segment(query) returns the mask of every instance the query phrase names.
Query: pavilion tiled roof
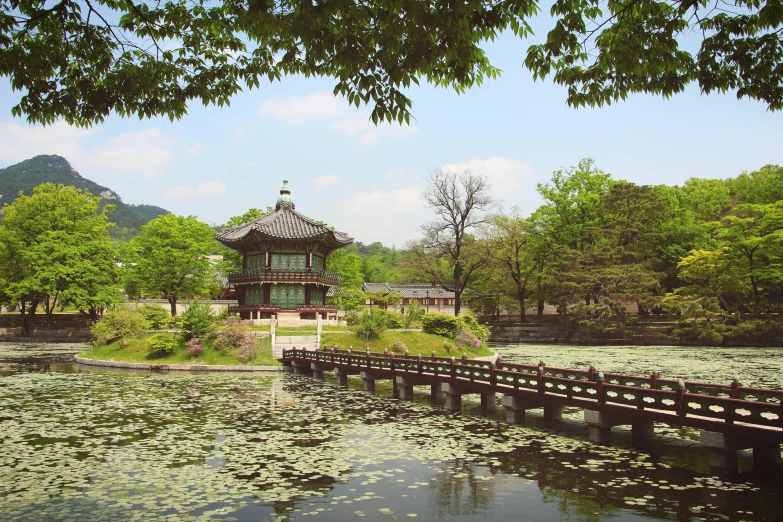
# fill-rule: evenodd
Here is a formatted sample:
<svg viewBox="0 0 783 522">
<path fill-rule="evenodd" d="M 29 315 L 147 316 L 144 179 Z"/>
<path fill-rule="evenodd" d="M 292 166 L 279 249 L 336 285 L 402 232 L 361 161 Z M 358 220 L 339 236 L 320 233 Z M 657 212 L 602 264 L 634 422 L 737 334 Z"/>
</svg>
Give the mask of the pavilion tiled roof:
<svg viewBox="0 0 783 522">
<path fill-rule="evenodd" d="M 300 240 L 310 240 L 327 239 L 339 246 L 343 246 L 353 242 L 353 238 L 342 232 L 333 231 L 326 225 L 315 221 L 301 214 L 295 210 L 293 203 L 278 203 L 277 209 L 251 222 L 221 231 L 216 236 L 217 240 L 229 246 L 246 240 L 254 233 L 277 239 Z"/>
</svg>

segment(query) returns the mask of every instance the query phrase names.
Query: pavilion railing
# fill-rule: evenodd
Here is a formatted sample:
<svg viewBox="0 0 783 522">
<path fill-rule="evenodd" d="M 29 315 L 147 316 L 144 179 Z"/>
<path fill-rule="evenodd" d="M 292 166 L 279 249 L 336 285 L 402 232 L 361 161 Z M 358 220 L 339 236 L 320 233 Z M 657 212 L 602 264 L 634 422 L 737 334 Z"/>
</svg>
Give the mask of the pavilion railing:
<svg viewBox="0 0 783 522">
<path fill-rule="evenodd" d="M 229 272 L 228 277 L 229 283 L 273 282 L 318 282 L 333 285 L 339 284 L 339 274 L 328 270 L 312 270 L 306 271 L 296 270 L 292 271 L 284 270 L 284 271 L 261 268 L 255 268 L 234 272 Z"/>
</svg>

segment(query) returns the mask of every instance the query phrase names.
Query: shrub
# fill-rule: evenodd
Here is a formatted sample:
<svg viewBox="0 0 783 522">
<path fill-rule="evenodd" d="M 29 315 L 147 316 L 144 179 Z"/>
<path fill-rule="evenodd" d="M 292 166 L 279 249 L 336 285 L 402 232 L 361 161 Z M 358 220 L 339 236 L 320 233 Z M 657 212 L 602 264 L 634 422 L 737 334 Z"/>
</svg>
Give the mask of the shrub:
<svg viewBox="0 0 783 522">
<path fill-rule="evenodd" d="M 250 330 L 247 325 L 232 321 L 221 331 L 215 334 L 214 346 L 217 351 L 224 354 L 233 352 L 237 350 L 246 349 L 253 344 L 250 335 Z"/>
<path fill-rule="evenodd" d="M 456 341 L 458 346 L 462 349 L 476 349 L 481 347 L 481 340 L 467 328 L 462 328 L 459 332 L 456 337 Z"/>
<path fill-rule="evenodd" d="M 465 328 L 466 328 L 481 341 L 486 341 L 489 337 L 490 331 L 487 325 L 480 324 L 473 313 L 468 311 L 469 312 L 461 312 L 460 318 Z"/>
<path fill-rule="evenodd" d="M 203 352 L 203 347 L 201 343 L 201 338 L 194 338 L 185 343 L 186 347 L 186 353 L 190 356 L 195 358 L 200 356 Z"/>
<path fill-rule="evenodd" d="M 256 358 L 257 354 L 257 346 L 251 340 L 251 342 L 244 344 L 239 347 L 235 349 L 235 353 L 242 363 L 247 363 Z"/>
<path fill-rule="evenodd" d="M 214 331 L 214 318 L 211 307 L 208 302 L 192 301 L 185 311 L 180 315 L 181 328 L 186 341 L 196 337 L 204 337 Z"/>
<path fill-rule="evenodd" d="M 452 316 L 444 313 L 434 312 L 426 313 L 422 316 L 422 327 L 424 332 L 436 335 L 447 337 L 454 339 L 461 328 L 462 322 L 459 317 Z"/>
<path fill-rule="evenodd" d="M 122 309 L 116 309 L 108 312 L 94 325 L 92 331 L 94 345 L 99 346 L 109 344 L 115 341 L 139 337 L 149 328 L 149 324 L 140 312 L 134 310 Z"/>
<path fill-rule="evenodd" d="M 347 325 L 351 326 L 355 326 L 360 324 L 361 318 L 361 313 L 354 311 L 349 311 L 345 316 L 344 320 L 345 320 Z"/>
<path fill-rule="evenodd" d="M 177 340 L 175 335 L 159 333 L 150 337 L 147 342 L 147 350 L 149 355 L 168 355 L 174 353 L 177 346 Z"/>
<path fill-rule="evenodd" d="M 453 350 L 456 350 L 456 345 L 455 347 L 454 343 L 448 340 L 444 340 L 442 344 L 443 349 L 449 354 L 451 354 Z"/>
<path fill-rule="evenodd" d="M 165 329 L 170 327 L 172 323 L 172 318 L 169 312 L 162 307 L 154 304 L 143 304 L 136 309 L 138 310 L 149 324 L 149 328 L 154 329 Z"/>
<path fill-rule="evenodd" d="M 371 341 L 379 337 L 382 332 L 386 330 L 386 321 L 384 316 L 373 308 L 364 310 L 361 316 L 359 327 L 356 332 L 358 337 L 365 341 Z"/>
<path fill-rule="evenodd" d="M 387 329 L 396 329 L 404 327 L 404 318 L 401 313 L 379 308 L 376 309 L 373 309 L 375 313 L 380 314 L 384 321 Z"/>
<path fill-rule="evenodd" d="M 419 301 L 413 300 L 405 311 L 404 315 L 403 324 L 403 328 L 407 330 L 411 328 L 412 324 L 416 321 L 420 320 L 424 313 L 424 309 L 421 305 Z"/>
<path fill-rule="evenodd" d="M 396 354 L 403 354 L 407 351 L 407 347 L 406 346 L 402 341 L 398 340 L 391 346 L 391 351 Z"/>
</svg>

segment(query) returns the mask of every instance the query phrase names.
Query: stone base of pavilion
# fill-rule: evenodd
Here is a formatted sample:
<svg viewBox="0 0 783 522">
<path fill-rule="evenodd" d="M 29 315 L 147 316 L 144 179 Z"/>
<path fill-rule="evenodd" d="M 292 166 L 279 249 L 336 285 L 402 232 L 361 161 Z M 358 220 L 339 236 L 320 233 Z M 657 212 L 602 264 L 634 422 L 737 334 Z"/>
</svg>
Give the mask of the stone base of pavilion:
<svg viewBox="0 0 783 522">
<path fill-rule="evenodd" d="M 345 325 L 345 321 L 339 321 L 337 307 L 325 305 L 299 305 L 294 309 L 283 309 L 275 305 L 253 305 L 249 306 L 229 306 L 229 312 L 239 314 L 241 320 L 249 320 L 256 325 L 268 325 L 273 322 L 278 326 L 317 326 L 319 318 L 322 325 L 328 325 L 332 326 Z"/>
</svg>

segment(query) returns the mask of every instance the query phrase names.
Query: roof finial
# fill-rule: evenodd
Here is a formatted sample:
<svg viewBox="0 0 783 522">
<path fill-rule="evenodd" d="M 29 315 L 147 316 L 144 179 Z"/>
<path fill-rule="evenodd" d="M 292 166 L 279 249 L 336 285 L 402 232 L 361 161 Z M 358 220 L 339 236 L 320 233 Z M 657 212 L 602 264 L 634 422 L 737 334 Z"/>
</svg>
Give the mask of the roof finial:
<svg viewBox="0 0 783 522">
<path fill-rule="evenodd" d="M 288 185 L 288 180 L 284 178 L 283 184 L 280 190 L 280 195 L 277 199 L 276 210 L 278 210 L 283 206 L 288 206 L 293 209 L 295 206 L 293 201 L 291 197 L 291 191 Z"/>
</svg>

